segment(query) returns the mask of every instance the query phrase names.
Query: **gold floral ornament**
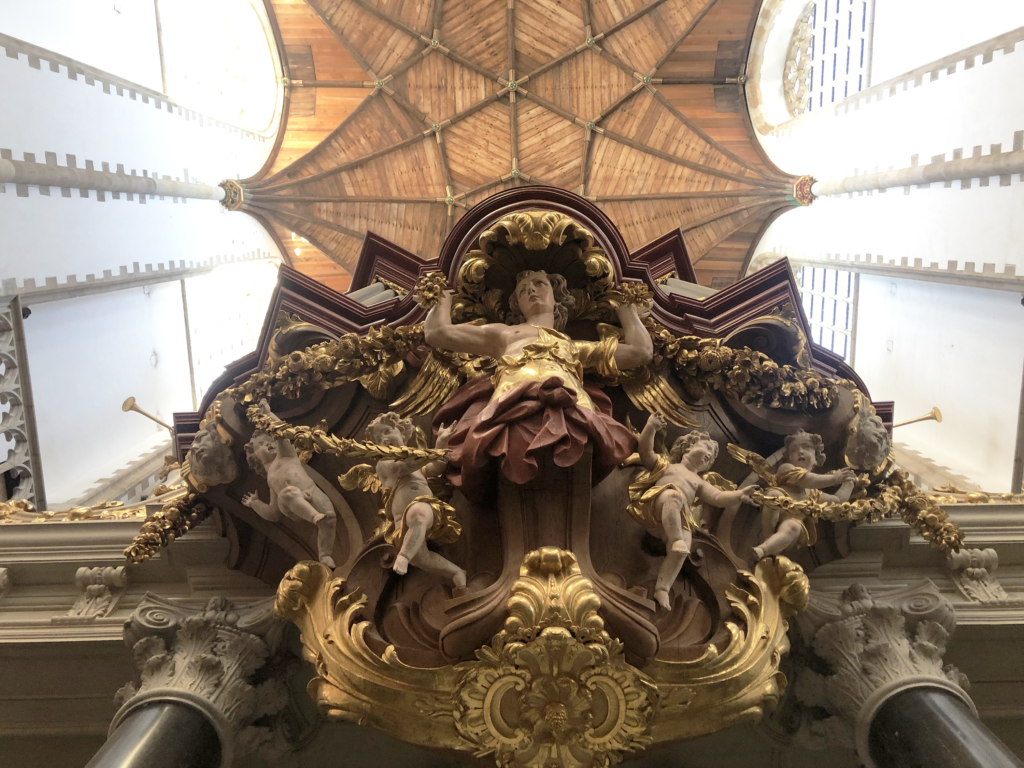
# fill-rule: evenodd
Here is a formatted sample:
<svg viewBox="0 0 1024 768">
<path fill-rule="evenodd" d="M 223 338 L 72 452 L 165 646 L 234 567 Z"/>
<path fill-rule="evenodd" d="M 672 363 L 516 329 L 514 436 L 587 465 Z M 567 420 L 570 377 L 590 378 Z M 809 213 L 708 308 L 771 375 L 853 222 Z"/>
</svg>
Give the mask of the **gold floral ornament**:
<svg viewBox="0 0 1024 768">
<path fill-rule="evenodd" d="M 432 271 L 418 278 L 414 291 L 414 299 L 418 305 L 426 309 L 430 309 L 439 304 L 444 294 L 449 288 L 445 275 L 438 271 Z"/>
<path fill-rule="evenodd" d="M 549 547 L 531 552 L 525 557 L 508 603 L 510 615 L 493 642 L 477 651 L 477 661 L 459 665 L 460 676 L 455 695 L 455 724 L 460 733 L 477 746 L 476 756 L 493 754 L 498 765 L 538 768 L 555 765 L 577 768 L 618 763 L 625 754 L 650 744 L 650 727 L 658 709 L 658 689 L 653 680 L 624 661 L 621 643 L 610 638 L 597 611 L 601 604 L 589 581 L 582 576 L 573 553 Z"/>
<path fill-rule="evenodd" d="M 616 289 L 619 302 L 624 305 L 633 305 L 638 307 L 638 309 L 646 309 L 653 300 L 653 295 L 648 287 L 645 283 L 638 281 L 627 281 L 619 285 Z"/>
<path fill-rule="evenodd" d="M 246 413 L 248 420 L 259 430 L 291 442 L 302 461 L 306 462 L 315 453 L 320 453 L 358 458 L 396 460 L 400 461 L 416 458 L 431 460 L 444 459 L 446 450 L 432 449 L 424 449 L 411 446 L 388 446 L 337 437 L 328 433 L 322 425 L 317 427 L 295 426 L 283 421 L 276 421 L 266 414 L 261 412 L 258 406 L 250 406 Z"/>
<path fill-rule="evenodd" d="M 751 405 L 809 412 L 828 410 L 837 400 L 839 382 L 814 371 L 778 364 L 764 354 L 746 347 L 734 348 L 723 345 L 720 340 L 689 336 L 678 337 L 649 318 L 645 322 L 651 333 L 656 353 L 670 362 L 688 394 L 695 398 L 703 397 L 710 390 L 717 391 Z"/>
<path fill-rule="evenodd" d="M 404 358 L 412 351 L 423 344 L 422 323 L 408 326 L 383 326 L 371 329 L 362 337 L 354 333 L 346 334 L 337 340 L 325 341 L 291 353 L 281 361 L 269 360 L 262 371 L 252 375 L 245 383 L 224 392 L 245 405 L 270 396 L 281 396 L 294 399 L 313 389 L 329 389 L 368 377 L 378 376 L 383 370 L 392 380 L 402 369 Z M 364 383 L 375 384 L 369 378 Z"/>
<path fill-rule="evenodd" d="M 206 519 L 213 512 L 213 507 L 196 493 L 182 491 L 182 495 L 165 504 L 163 508 L 145 522 L 129 547 L 124 550 L 125 559 L 132 564 L 141 563 Z"/>
<path fill-rule="evenodd" d="M 953 484 L 943 485 L 933 489 L 934 493 L 928 495 L 935 503 L 951 505 L 960 504 L 977 504 L 1020 503 L 1024 502 L 1024 493 L 1011 493 L 976 491 L 968 491 Z"/>
<path fill-rule="evenodd" d="M 120 501 L 102 501 L 86 506 L 77 506 L 64 510 L 37 510 L 28 500 L 13 500 L 0 503 L 0 525 L 10 524 L 60 523 L 86 521 L 147 520 L 146 506 L 158 502 L 167 503 L 183 495 L 185 491 L 183 482 L 171 485 L 163 484 L 156 486 L 148 499 L 127 504 Z"/>
<path fill-rule="evenodd" d="M 887 517 L 899 516 L 931 545 L 944 552 L 959 551 L 963 544 L 963 534 L 933 498 L 917 487 L 902 470 L 895 470 L 877 484 L 867 488 L 867 495 L 862 498 L 842 503 L 822 502 L 818 494 L 810 493 L 807 499 L 800 501 L 787 497 L 768 496 L 761 492 L 754 492 L 753 497 L 756 504 L 796 514 L 809 520 L 812 525 L 818 519 L 833 521 L 861 521 L 874 522 Z"/>
</svg>

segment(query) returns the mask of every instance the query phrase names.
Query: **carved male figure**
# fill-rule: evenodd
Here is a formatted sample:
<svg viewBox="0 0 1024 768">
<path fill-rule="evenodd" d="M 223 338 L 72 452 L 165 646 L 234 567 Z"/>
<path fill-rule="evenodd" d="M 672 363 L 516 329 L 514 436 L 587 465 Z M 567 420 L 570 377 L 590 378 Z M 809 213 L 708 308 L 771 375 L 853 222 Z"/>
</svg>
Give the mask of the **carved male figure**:
<svg viewBox="0 0 1024 768">
<path fill-rule="evenodd" d="M 776 486 L 764 492 L 767 497 L 787 497 L 796 501 L 806 501 L 813 495 L 815 500 L 836 503 L 849 501 L 856 479 L 855 471 L 848 468 L 822 474 L 810 471 L 825 462 L 824 445 L 821 436 L 799 430 L 794 434 L 786 436 L 783 457 L 775 478 Z M 775 531 L 759 545 L 753 548 L 754 555 L 759 560 L 768 555 L 780 554 L 797 542 L 810 546 L 816 541 L 815 522 L 796 512 L 782 509 L 769 504 L 762 506 L 762 527 L 765 532 Z M 821 493 L 821 489 L 833 487 L 840 486 L 835 494 Z"/>
<path fill-rule="evenodd" d="M 238 471 L 230 446 L 230 436 L 217 424 L 215 419 L 211 419 L 195 436 L 188 454 L 189 469 L 188 473 L 200 490 L 234 481 Z"/>
<path fill-rule="evenodd" d="M 283 515 L 291 519 L 313 523 L 318 529 L 317 543 L 319 561 L 330 568 L 336 567 L 332 555 L 336 529 L 336 512 L 330 499 L 316 484 L 306 471 L 293 446 L 288 440 L 277 438 L 265 432 L 257 431 L 244 448 L 250 467 L 267 479 L 270 495 L 269 503 L 262 502 L 255 491 L 247 494 L 240 500 L 267 521 L 276 522 Z M 272 413 L 266 399 L 258 403 L 261 412 L 279 421 Z"/>
<path fill-rule="evenodd" d="M 508 298 L 511 323 L 451 324 L 451 295 L 447 293 L 427 317 L 423 328 L 427 343 L 435 348 L 493 358 L 498 362 L 494 375 L 469 382 L 435 417 L 435 424 L 458 418 L 460 426 L 452 439 L 450 480 L 472 499 L 483 500 L 493 486 L 493 476 L 483 470 L 493 458 L 500 460 L 502 474 L 519 485 L 537 476 L 537 452 L 550 447 L 556 466 L 567 467 L 577 464 L 588 441 L 594 446 L 592 481 L 597 483 L 632 452 L 634 443 L 631 432 L 612 418 L 610 400 L 597 388 L 582 382 L 585 369 L 610 377 L 619 371 L 647 364 L 654 354 L 651 339 L 633 304 L 617 308 L 624 338 L 610 343 L 575 341 L 562 332 L 575 305 L 563 276 L 539 270 L 519 272 L 513 293 Z"/>
<path fill-rule="evenodd" d="M 392 544 L 401 543 L 393 568 L 396 573 L 405 575 L 410 564 L 450 579 L 456 587 L 466 586 L 466 572 L 441 555 L 428 549 L 425 542 L 429 538 L 448 543 L 455 540 L 462 529 L 454 520 L 454 509 L 434 496 L 425 477 L 440 475 L 447 466 L 444 460 L 415 458 L 406 460 L 379 460 L 375 468 L 384 494 L 385 513 L 391 517 L 392 525 L 385 538 Z M 367 439 L 379 445 L 393 447 L 409 445 L 412 440 L 415 428 L 411 421 L 389 411 L 377 417 L 366 428 Z M 435 446 L 439 449 L 445 449 L 456 425 L 452 423 L 439 429 Z"/>
<path fill-rule="evenodd" d="M 656 602 L 666 610 L 670 610 L 669 592 L 691 550 L 693 531 L 702 523 L 694 513 L 695 498 L 719 506 L 738 501 L 749 502 L 752 489 L 720 490 L 699 475 L 710 469 L 718 455 L 718 443 L 706 432 L 692 431 L 676 439 L 667 457 L 655 450 L 655 435 L 668 424 L 660 414 L 651 414 L 640 435 L 638 450 L 641 463 L 648 471 L 631 486 L 630 513 L 646 526 L 655 530 L 666 543 L 666 556 L 659 572 L 654 594 Z"/>
</svg>

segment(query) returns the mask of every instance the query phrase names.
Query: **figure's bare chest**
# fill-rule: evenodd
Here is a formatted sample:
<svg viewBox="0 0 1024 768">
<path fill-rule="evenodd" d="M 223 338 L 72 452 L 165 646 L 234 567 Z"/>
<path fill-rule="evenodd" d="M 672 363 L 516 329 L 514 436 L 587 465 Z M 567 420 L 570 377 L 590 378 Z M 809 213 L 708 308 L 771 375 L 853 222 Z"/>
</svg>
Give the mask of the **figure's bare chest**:
<svg viewBox="0 0 1024 768">
<path fill-rule="evenodd" d="M 528 344 L 537 341 L 540 337 L 540 333 L 534 326 L 522 326 L 510 326 L 503 334 L 504 346 L 503 355 L 518 356 Z"/>
<path fill-rule="evenodd" d="M 662 477 L 662 484 L 672 484 L 678 487 L 689 503 L 693 502 L 696 491 L 701 481 L 700 477 L 691 471 L 679 465 L 670 465 Z"/>
<path fill-rule="evenodd" d="M 267 476 L 268 484 L 272 486 L 277 485 L 301 485 L 308 481 L 308 476 L 301 464 L 298 460 L 287 461 L 279 458 L 270 465 L 267 469 Z"/>
</svg>

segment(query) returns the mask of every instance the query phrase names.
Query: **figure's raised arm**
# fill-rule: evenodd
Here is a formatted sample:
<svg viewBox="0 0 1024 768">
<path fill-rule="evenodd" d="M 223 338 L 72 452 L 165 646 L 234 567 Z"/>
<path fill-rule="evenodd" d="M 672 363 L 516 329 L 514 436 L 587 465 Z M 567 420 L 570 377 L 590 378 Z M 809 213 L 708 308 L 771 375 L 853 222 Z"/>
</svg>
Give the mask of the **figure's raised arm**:
<svg viewBox="0 0 1024 768">
<path fill-rule="evenodd" d="M 458 422 L 456 421 L 446 425 L 440 425 L 435 443 L 435 449 L 446 450 L 450 439 L 454 433 Z M 423 466 L 422 470 L 426 476 L 434 477 L 439 476 L 446 471 L 448 465 L 448 461 L 445 457 L 441 459 L 437 459 Z"/>
<path fill-rule="evenodd" d="M 749 504 L 753 503 L 752 493 L 756 490 L 756 486 L 748 486 L 729 491 L 723 490 L 716 487 L 702 478 L 699 487 L 699 493 L 701 500 L 722 508 L 729 504 L 740 501 Z"/>
<path fill-rule="evenodd" d="M 270 504 L 261 501 L 255 491 L 244 495 L 241 500 L 242 504 L 252 509 L 261 517 L 271 522 L 276 522 L 281 519 L 281 514 L 277 504 L 277 495 L 272 487 L 270 490 Z"/>
<path fill-rule="evenodd" d="M 849 484 L 851 489 L 856 478 L 855 474 L 852 469 L 844 468 L 828 473 L 818 473 L 808 472 L 800 477 L 793 480 L 791 484 L 806 488 L 822 489 Z"/>
<path fill-rule="evenodd" d="M 644 467 L 650 471 L 656 468 L 658 461 L 658 455 L 654 447 L 655 438 L 658 431 L 665 428 L 667 424 L 666 420 L 660 414 L 652 413 L 649 417 L 638 439 L 638 453 Z"/>
<path fill-rule="evenodd" d="M 504 352 L 505 345 L 502 332 L 507 326 L 496 323 L 481 325 L 460 324 L 454 325 L 451 321 L 451 292 L 446 291 L 437 306 L 430 310 L 424 323 L 424 338 L 427 344 L 438 349 L 490 357 L 500 357 Z"/>
<path fill-rule="evenodd" d="M 626 370 L 648 364 L 653 359 L 653 344 L 649 332 L 640 319 L 636 306 L 632 304 L 619 306 L 616 311 L 624 333 L 624 339 L 617 345 L 614 356 L 616 365 L 620 370 Z"/>
<path fill-rule="evenodd" d="M 276 439 L 277 450 L 280 456 L 288 458 L 297 458 L 297 453 L 291 442 L 281 436 Z M 258 404 L 259 411 L 268 418 L 270 422 L 276 424 L 284 421 L 273 413 L 266 398 L 262 398 Z"/>
</svg>

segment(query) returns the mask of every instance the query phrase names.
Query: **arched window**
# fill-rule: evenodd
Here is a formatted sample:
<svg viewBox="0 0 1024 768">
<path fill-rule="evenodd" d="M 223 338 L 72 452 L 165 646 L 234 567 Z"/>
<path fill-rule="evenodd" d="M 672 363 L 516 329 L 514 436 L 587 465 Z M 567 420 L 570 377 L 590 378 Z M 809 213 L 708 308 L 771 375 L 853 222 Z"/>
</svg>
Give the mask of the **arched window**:
<svg viewBox="0 0 1024 768">
<path fill-rule="evenodd" d="M 862 90 L 869 85 L 874 0 L 816 0 L 807 5 L 797 21 L 787 56 L 784 77 L 784 90 L 789 111 L 794 116 L 840 101 Z"/>
<path fill-rule="evenodd" d="M 810 324 L 813 343 L 835 352 L 852 365 L 857 296 L 857 275 L 850 271 L 803 266 L 796 271 L 797 281 L 801 291 L 801 299 L 805 314 Z"/>
</svg>

